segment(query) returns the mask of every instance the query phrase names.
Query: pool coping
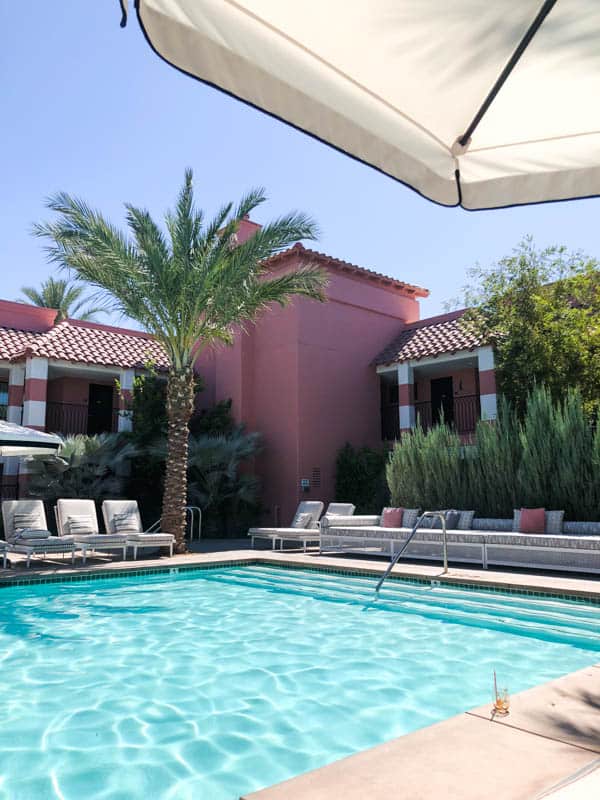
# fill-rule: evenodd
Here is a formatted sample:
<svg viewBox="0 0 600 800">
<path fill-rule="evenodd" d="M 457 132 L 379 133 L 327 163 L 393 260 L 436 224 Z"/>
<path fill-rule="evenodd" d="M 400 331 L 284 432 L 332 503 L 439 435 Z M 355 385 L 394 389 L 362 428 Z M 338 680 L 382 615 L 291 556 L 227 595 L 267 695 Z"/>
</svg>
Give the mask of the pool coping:
<svg viewBox="0 0 600 800">
<path fill-rule="evenodd" d="M 385 800 L 396 795 L 401 786 L 403 800 L 425 800 L 442 797 L 446 800 L 476 800 L 497 793 L 498 763 L 503 768 L 502 800 L 532 800 L 569 781 L 572 775 L 588 774 L 595 759 L 600 759 L 600 728 L 591 728 L 594 738 L 591 744 L 565 735 L 574 719 L 589 718 L 589 697 L 600 698 L 600 663 L 513 696 L 510 716 L 503 720 L 490 716 L 490 706 L 468 710 L 456 716 L 245 796 L 240 800 L 327 800 L 343 796 L 345 800 Z M 17 586 L 57 583 L 85 582 L 112 578 L 181 573 L 227 566 L 256 564 L 348 575 L 380 576 L 388 566 L 387 562 L 286 552 L 235 550 L 222 552 L 198 553 L 140 562 L 115 562 L 77 567 L 60 566 L 48 569 L 0 570 L 0 589 Z M 537 595 L 600 605 L 600 579 L 458 568 L 453 567 L 444 575 L 438 565 L 405 563 L 395 566 L 390 578 L 426 584 L 436 584 L 487 591 Z M 552 723 L 559 712 L 563 714 L 563 731 L 557 733 Z"/>
</svg>

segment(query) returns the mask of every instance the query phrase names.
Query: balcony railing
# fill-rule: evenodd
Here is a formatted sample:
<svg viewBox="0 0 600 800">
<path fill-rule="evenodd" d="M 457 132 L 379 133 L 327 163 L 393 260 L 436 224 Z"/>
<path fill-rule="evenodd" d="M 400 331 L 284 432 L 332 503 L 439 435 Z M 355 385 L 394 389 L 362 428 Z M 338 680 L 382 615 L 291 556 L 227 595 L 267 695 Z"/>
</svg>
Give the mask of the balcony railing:
<svg viewBox="0 0 600 800">
<path fill-rule="evenodd" d="M 468 434 L 474 432 L 480 416 L 480 399 L 478 394 L 452 398 L 444 408 L 444 419 L 460 434 Z M 381 410 L 382 436 L 383 441 L 398 439 L 400 434 L 399 415 L 399 407 L 397 403 L 383 405 Z M 415 420 L 420 423 L 424 430 L 428 430 L 440 421 L 440 411 L 434 410 L 431 402 L 415 403 Z"/>
<path fill-rule="evenodd" d="M 118 431 L 118 411 L 114 409 L 108 411 L 94 411 L 86 405 L 57 402 L 48 402 L 46 408 L 46 431 L 60 433 L 65 435 L 86 434 L 90 435 Z"/>
<path fill-rule="evenodd" d="M 475 431 L 476 425 L 480 417 L 480 400 L 479 395 L 468 395 L 464 396 L 451 398 L 435 410 L 431 402 L 415 403 L 415 416 L 425 430 L 440 422 L 443 413 L 444 420 L 460 434 L 471 433 Z"/>
</svg>

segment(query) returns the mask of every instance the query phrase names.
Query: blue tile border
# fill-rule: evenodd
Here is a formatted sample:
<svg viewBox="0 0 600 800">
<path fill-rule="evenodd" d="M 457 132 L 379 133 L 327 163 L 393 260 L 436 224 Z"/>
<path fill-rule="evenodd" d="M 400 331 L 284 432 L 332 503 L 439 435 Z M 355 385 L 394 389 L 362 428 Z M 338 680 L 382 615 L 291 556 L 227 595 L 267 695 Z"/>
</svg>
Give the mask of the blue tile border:
<svg viewBox="0 0 600 800">
<path fill-rule="evenodd" d="M 58 583 L 85 583 L 107 579 L 161 575 L 168 576 L 229 567 L 252 566 L 320 573 L 350 577 L 381 577 L 382 572 L 366 567 L 359 569 L 305 564 L 282 561 L 265 560 L 254 555 L 247 558 L 227 559 L 211 562 L 135 568 L 120 568 L 32 577 L 0 578 L 0 590 L 17 586 L 27 586 Z M 600 596 L 583 593 L 554 592 L 549 590 L 524 588 L 463 581 L 442 575 L 434 577 L 406 576 L 392 573 L 387 580 L 407 584 L 431 586 L 434 581 L 441 587 L 453 588 L 457 590 L 516 595 L 549 600 L 559 600 L 600 607 Z"/>
</svg>

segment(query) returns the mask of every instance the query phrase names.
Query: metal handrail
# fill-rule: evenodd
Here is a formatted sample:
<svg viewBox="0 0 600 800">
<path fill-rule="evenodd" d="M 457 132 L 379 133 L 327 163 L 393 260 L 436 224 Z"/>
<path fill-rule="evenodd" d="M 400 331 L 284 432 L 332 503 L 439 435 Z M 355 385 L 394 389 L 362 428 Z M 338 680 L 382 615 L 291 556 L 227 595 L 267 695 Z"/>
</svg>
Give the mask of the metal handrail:
<svg viewBox="0 0 600 800">
<path fill-rule="evenodd" d="M 190 515 L 190 542 L 193 541 L 194 535 L 194 525 L 197 520 L 197 528 L 196 528 L 198 535 L 197 537 L 199 541 L 201 538 L 202 516 L 202 511 L 200 507 L 196 506 L 186 506 L 186 510 Z"/>
<path fill-rule="evenodd" d="M 446 522 L 445 513 L 441 511 L 424 511 L 417 520 L 408 538 L 397 554 L 393 557 L 388 567 L 378 582 L 375 589 L 375 593 L 378 594 L 382 585 L 406 549 L 419 528 L 424 518 L 436 517 L 441 519 L 443 540 L 443 574 L 448 573 L 447 545 Z"/>
<path fill-rule="evenodd" d="M 202 511 L 200 507 L 196 506 L 185 506 L 186 516 L 186 520 L 188 511 L 190 515 L 190 542 L 193 541 L 194 535 L 194 530 L 196 529 L 198 535 L 197 537 L 199 541 L 201 537 L 202 515 Z M 157 532 L 160 530 L 161 518 L 159 518 L 148 528 L 146 532 Z"/>
</svg>

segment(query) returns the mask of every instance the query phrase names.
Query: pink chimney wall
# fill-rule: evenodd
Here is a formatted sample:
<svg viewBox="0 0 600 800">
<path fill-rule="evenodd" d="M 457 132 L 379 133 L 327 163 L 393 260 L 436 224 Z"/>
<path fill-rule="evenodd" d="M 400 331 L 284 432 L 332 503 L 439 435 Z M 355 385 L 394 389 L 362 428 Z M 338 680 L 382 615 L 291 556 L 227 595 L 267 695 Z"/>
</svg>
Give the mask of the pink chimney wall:
<svg viewBox="0 0 600 800">
<path fill-rule="evenodd" d="M 320 487 L 312 489 L 304 496 L 329 502 L 334 500 L 352 502 L 353 498 L 335 497 L 335 462 L 338 451 L 347 441 L 356 446 L 381 447 L 381 427 L 379 378 L 372 364 L 373 359 L 397 333 L 401 321 L 418 319 L 419 308 L 417 301 L 377 287 L 365 286 L 354 278 L 333 274 L 328 292 L 330 300 L 324 308 L 307 301 L 301 301 L 299 401 L 300 478 L 311 478 L 314 468 L 320 471 Z"/>
<path fill-rule="evenodd" d="M 11 327 L 19 330 L 41 332 L 50 330 L 53 326 L 57 314 L 57 310 L 43 307 L 39 307 L 24 303 L 4 300 L 0 300 L 0 314 L 2 321 L 2 325 L 9 328 Z"/>
<path fill-rule="evenodd" d="M 233 347 L 216 349 L 214 379 L 216 401 L 230 397 L 235 418 L 263 435 L 264 452 L 256 459 L 255 468 L 263 484 L 262 499 L 266 508 L 265 523 L 273 524 L 277 507 L 281 524 L 289 524 L 299 499 L 353 500 L 334 497 L 334 475 L 337 452 L 347 440 L 357 446 L 377 446 L 381 445 L 379 380 L 371 361 L 398 332 L 400 324 L 419 319 L 419 302 L 398 290 L 352 274 L 330 269 L 329 301 L 324 304 L 298 297 L 284 310 L 277 306 L 267 312 L 243 333 L 238 333 Z M 300 490 L 300 479 L 311 479 L 314 468 L 321 470 L 321 486 L 306 493 Z M 300 250 L 285 260 L 283 269 L 295 268 L 310 258 Z"/>
</svg>

